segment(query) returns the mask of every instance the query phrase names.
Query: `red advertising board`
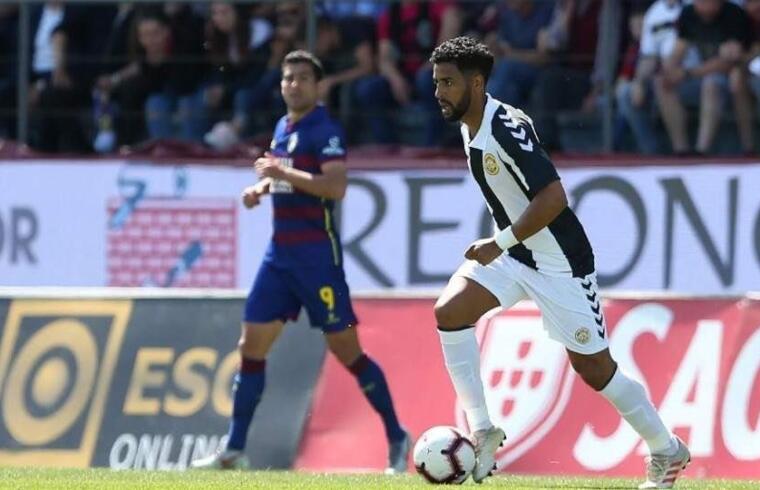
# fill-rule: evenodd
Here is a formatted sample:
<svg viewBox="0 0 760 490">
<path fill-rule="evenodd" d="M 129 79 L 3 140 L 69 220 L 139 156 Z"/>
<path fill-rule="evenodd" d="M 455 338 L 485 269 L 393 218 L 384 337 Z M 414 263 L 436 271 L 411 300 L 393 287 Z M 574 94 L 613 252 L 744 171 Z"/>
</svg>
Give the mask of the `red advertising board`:
<svg viewBox="0 0 760 490">
<path fill-rule="evenodd" d="M 623 369 L 643 382 L 667 425 L 685 440 L 692 451 L 692 463 L 686 475 L 740 478 L 760 478 L 760 302 L 746 299 L 615 299 L 606 301 L 605 310 L 611 337 L 610 350 Z M 520 473 L 641 475 L 646 447 L 609 404 L 581 381 L 570 368 L 563 347 L 546 337 L 538 310 L 530 303 L 522 303 L 509 311 L 488 315 L 477 325 L 481 346 L 482 375 L 492 419 L 507 431 L 508 441 L 498 455 L 501 471 Z M 430 299 L 377 299 L 356 301 L 362 341 L 368 353 L 382 363 L 402 422 L 416 437 L 429 426 L 445 424 L 467 427 L 445 370 Z M 304 434 L 296 468 L 335 471 L 378 470 L 385 465 L 386 449 L 381 423 L 357 388 L 355 380 L 334 359 L 328 357 L 315 393 L 311 417 Z"/>
</svg>

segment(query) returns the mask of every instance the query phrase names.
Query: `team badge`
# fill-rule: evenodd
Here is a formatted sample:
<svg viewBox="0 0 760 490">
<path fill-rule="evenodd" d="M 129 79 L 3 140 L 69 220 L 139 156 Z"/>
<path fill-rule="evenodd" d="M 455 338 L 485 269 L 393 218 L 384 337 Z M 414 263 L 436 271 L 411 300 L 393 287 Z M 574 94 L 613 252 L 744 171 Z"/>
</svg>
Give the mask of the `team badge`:
<svg viewBox="0 0 760 490">
<path fill-rule="evenodd" d="M 484 162 L 484 167 L 486 171 L 489 175 L 497 175 L 499 172 L 499 167 L 498 163 L 496 159 L 492 154 L 489 153 L 485 155 Z"/>
<path fill-rule="evenodd" d="M 298 144 L 298 133 L 292 133 L 289 138 L 287 148 L 288 153 L 293 153 Z"/>
<path fill-rule="evenodd" d="M 507 466 L 544 439 L 554 426 L 569 400 L 574 377 L 569 365 L 564 347 L 546 336 L 542 328 L 543 323 L 538 310 L 532 307 L 524 310 L 510 310 L 509 315 L 498 314 L 481 319 L 477 326 L 481 349 L 481 371 L 484 382 L 486 402 L 494 424 L 511 435 L 497 451 L 496 458 L 500 466 Z M 457 404 L 456 421 L 462 428 L 466 428 L 466 418 L 463 405 Z"/>
<path fill-rule="evenodd" d="M 584 345 L 588 343 L 590 339 L 590 332 L 588 328 L 582 327 L 575 331 L 575 339 L 579 344 Z"/>
</svg>

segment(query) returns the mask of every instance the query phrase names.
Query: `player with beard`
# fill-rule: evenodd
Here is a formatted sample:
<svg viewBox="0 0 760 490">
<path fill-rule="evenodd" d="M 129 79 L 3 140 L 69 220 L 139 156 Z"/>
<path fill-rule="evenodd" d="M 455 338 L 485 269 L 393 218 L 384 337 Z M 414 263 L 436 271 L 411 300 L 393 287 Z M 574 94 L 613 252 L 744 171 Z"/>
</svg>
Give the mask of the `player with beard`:
<svg viewBox="0 0 760 490">
<path fill-rule="evenodd" d="M 432 54 L 434 84 L 443 117 L 450 122 L 459 121 L 469 168 L 480 188 L 496 225 L 494 236 L 474 241 L 464 253 L 465 261 L 454 274 L 434 307 L 446 366 L 458 397 L 465 410 L 477 456 L 473 479 L 481 483 L 495 468 L 495 454 L 505 438 L 505 432 L 492 424 L 488 413 L 480 371 L 480 356 L 474 325 L 483 314 L 496 307 L 509 308 L 520 300 L 532 299 L 542 312 L 544 326 L 550 337 L 564 344 L 573 368 L 587 384 L 608 400 L 648 445 L 647 480 L 639 488 L 670 488 L 691 459 L 685 444 L 665 427 L 642 385 L 624 373 L 610 355 L 607 332 L 597 287 L 593 252 L 581 223 L 570 208 L 556 169 L 539 141 L 530 118 L 520 110 L 496 100 L 484 91 L 493 63 L 493 57 L 486 46 L 468 37 L 459 37 L 442 43 Z"/>
</svg>

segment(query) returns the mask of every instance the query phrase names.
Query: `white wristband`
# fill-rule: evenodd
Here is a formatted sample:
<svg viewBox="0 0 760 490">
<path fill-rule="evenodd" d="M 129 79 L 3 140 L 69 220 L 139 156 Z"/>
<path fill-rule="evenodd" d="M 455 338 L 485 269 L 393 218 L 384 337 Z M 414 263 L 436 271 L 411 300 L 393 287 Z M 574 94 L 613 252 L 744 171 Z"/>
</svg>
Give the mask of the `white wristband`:
<svg viewBox="0 0 760 490">
<path fill-rule="evenodd" d="M 496 243 L 501 249 L 505 251 L 519 243 L 512 230 L 512 226 L 508 226 L 508 227 L 496 233 L 494 237 Z"/>
</svg>

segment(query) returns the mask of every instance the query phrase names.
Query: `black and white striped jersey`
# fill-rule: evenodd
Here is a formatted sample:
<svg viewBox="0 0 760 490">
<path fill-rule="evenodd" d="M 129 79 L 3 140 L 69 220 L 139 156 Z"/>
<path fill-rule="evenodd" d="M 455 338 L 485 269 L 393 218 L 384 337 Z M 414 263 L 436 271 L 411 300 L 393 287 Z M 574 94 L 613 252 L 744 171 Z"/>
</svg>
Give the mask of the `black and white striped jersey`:
<svg viewBox="0 0 760 490">
<path fill-rule="evenodd" d="M 540 144 L 531 119 L 522 111 L 494 99 L 489 94 L 480 128 L 471 141 L 466 125 L 462 124 L 461 130 L 469 167 L 485 198 L 488 207 L 498 228 L 504 229 L 520 217 L 536 194 L 543 188 L 560 177 L 547 153 Z M 509 255 L 524 264 L 541 272 L 553 275 L 584 277 L 594 271 L 594 261 L 593 252 L 582 225 L 572 210 L 568 207 L 549 225 L 524 241 L 508 250 Z"/>
</svg>

